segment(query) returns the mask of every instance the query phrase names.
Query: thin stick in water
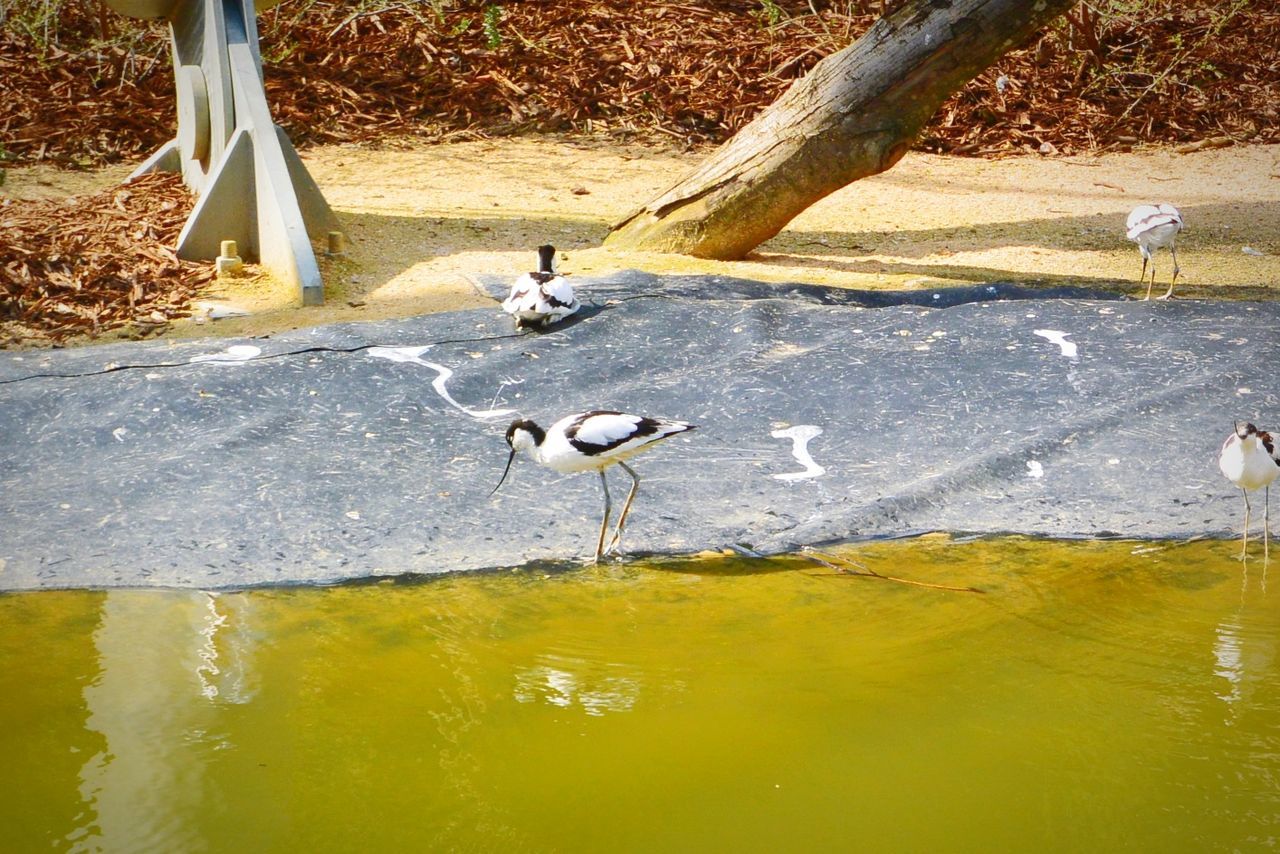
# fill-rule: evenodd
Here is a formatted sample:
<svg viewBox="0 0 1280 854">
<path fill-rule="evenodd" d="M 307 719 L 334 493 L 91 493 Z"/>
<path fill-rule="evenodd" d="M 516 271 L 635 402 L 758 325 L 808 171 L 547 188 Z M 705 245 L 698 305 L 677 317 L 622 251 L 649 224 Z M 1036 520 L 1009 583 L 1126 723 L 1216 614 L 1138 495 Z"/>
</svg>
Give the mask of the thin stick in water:
<svg viewBox="0 0 1280 854">
<path fill-rule="evenodd" d="M 930 583 L 881 574 L 862 564 L 806 548 L 801 550 L 800 555 L 810 560 L 833 570 L 839 575 L 884 580 L 907 585 L 940 590 L 985 594 L 983 590 L 973 587 L 963 587 Z"/>
</svg>

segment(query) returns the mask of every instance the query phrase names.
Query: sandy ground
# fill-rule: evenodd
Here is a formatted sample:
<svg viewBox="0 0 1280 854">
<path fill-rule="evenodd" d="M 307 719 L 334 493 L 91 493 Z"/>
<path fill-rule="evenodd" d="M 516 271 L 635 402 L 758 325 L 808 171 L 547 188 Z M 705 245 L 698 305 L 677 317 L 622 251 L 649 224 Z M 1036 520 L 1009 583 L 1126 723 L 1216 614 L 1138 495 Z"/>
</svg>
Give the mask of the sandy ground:
<svg viewBox="0 0 1280 854">
<path fill-rule="evenodd" d="M 1268 298 L 1280 292 L 1280 146 L 1240 147 L 1182 155 L 1167 150 L 1077 158 L 984 160 L 911 154 L 888 173 L 855 183 L 810 208 L 744 262 L 711 262 L 681 256 L 616 252 L 598 248 L 611 223 L 663 191 L 707 154 L 583 140 L 537 138 L 464 142 L 383 151 L 340 146 L 311 149 L 303 158 L 350 235 L 348 256 L 324 263 L 327 305 L 301 309 L 295 293 L 264 276 L 222 281 L 209 297 L 252 313 L 207 324 L 180 321 L 166 335 L 257 334 L 330 322 L 393 317 L 484 305 L 467 276 L 478 273 L 518 274 L 536 264 L 535 246 L 550 241 L 562 250 L 561 271 L 588 276 L 631 267 L 657 272 L 716 273 L 770 281 L 803 281 L 858 288 L 933 287 L 1000 280 L 1053 282 L 1134 290 L 1141 263 L 1136 247 L 1124 240 L 1124 216 L 1138 203 L 1169 200 L 1182 210 L 1187 227 L 1179 241 L 1179 296 Z M 120 182 L 130 169 L 118 167 L 88 174 L 12 168 L 0 193 L 18 198 L 76 195 Z M 1158 258 L 1161 283 L 1172 270 L 1165 254 Z"/>
</svg>

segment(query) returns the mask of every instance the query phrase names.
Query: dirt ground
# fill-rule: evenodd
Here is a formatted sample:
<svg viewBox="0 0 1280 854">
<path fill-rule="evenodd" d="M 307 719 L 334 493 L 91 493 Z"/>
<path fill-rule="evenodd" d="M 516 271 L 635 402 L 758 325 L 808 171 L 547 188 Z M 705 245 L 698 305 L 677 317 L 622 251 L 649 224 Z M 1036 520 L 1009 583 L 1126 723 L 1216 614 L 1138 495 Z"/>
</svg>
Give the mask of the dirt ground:
<svg viewBox="0 0 1280 854">
<path fill-rule="evenodd" d="M 176 323 L 166 336 L 261 334 L 330 322 L 393 317 L 487 305 L 467 278 L 476 273 L 518 274 L 536 263 L 535 246 L 549 241 L 562 250 L 561 271 L 592 276 L 630 267 L 658 272 L 715 273 L 769 281 L 802 281 L 857 288 L 935 287 L 1001 280 L 1052 282 L 1136 290 L 1141 257 L 1123 235 L 1125 214 L 1137 204 L 1167 200 L 1181 208 L 1187 226 L 1178 243 L 1182 270 L 1177 296 L 1271 298 L 1280 291 L 1280 146 L 1249 146 L 1182 154 L 1167 150 L 1088 157 L 987 160 L 912 154 L 887 173 L 854 184 L 814 205 L 744 262 L 712 262 L 681 256 L 616 252 L 598 247 L 610 224 L 665 189 L 707 153 L 546 137 L 490 140 L 390 149 L 333 146 L 310 149 L 303 158 L 351 237 L 347 257 L 324 263 L 326 306 L 301 309 L 296 293 L 263 275 L 221 282 L 208 299 L 247 311 L 250 315 L 197 324 L 193 319 Z M 0 194 L 17 198 L 65 196 L 98 190 L 123 180 L 129 166 L 82 173 L 36 168 L 10 169 Z M 1166 282 L 1172 266 L 1163 252 L 1157 259 L 1159 282 Z"/>
</svg>

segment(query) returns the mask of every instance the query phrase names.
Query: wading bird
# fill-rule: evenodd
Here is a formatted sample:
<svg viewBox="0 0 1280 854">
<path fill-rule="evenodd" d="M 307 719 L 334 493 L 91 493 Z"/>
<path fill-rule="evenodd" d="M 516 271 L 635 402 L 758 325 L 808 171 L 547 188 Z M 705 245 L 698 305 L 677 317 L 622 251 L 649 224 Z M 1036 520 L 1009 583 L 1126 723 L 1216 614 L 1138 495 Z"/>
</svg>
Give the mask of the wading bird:
<svg viewBox="0 0 1280 854">
<path fill-rule="evenodd" d="M 604 494 L 604 514 L 593 562 L 598 562 L 604 554 L 619 547 L 625 522 L 640 481 L 638 475 L 625 461 L 663 439 L 696 428 L 686 422 L 653 418 L 605 410 L 595 410 L 566 416 L 545 430 L 530 420 L 515 420 L 507 430 L 506 439 L 511 451 L 501 479 L 491 494 L 495 494 L 505 479 L 518 450 L 527 452 L 539 463 L 562 474 L 595 470 L 599 473 Z M 605 539 L 612 507 L 605 469 L 615 464 L 619 465 L 631 476 L 633 483 L 618 519 L 613 537 L 606 550 Z"/>
<path fill-rule="evenodd" d="M 1264 560 L 1269 559 L 1269 486 L 1280 473 L 1280 460 L 1271 434 L 1257 429 L 1253 424 L 1247 423 L 1242 426 L 1237 422 L 1221 448 L 1218 461 L 1220 469 L 1229 480 L 1242 490 L 1245 504 L 1245 515 L 1241 558 L 1246 557 L 1250 515 L 1248 491 L 1264 488 Z"/>
<path fill-rule="evenodd" d="M 537 271 L 522 274 L 513 285 L 509 295 L 502 305 L 503 310 L 515 318 L 517 329 L 527 326 L 539 325 L 546 327 L 576 312 L 580 306 L 567 279 L 556 272 L 556 251 L 553 245 L 539 246 L 539 267 Z"/>
<path fill-rule="evenodd" d="M 1161 299 L 1168 299 L 1172 297 L 1174 285 L 1180 270 L 1177 260 L 1175 243 L 1177 235 L 1183 229 L 1183 220 L 1178 210 L 1172 204 L 1163 203 L 1156 205 L 1140 205 L 1129 214 L 1126 224 L 1128 239 L 1138 244 L 1143 261 L 1141 281 L 1145 280 L 1148 263 L 1151 267 L 1151 279 L 1144 299 L 1150 299 L 1155 279 L 1155 265 L 1153 257 L 1157 250 L 1168 247 L 1172 256 L 1173 271 L 1169 289 Z"/>
</svg>

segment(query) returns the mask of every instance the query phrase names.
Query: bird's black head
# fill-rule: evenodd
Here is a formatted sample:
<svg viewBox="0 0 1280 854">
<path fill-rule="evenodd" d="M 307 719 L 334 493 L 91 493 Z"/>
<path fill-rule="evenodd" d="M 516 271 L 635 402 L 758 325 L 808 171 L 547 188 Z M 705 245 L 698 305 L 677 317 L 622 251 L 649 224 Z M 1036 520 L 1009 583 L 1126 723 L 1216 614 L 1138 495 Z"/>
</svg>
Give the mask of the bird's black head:
<svg viewBox="0 0 1280 854">
<path fill-rule="evenodd" d="M 539 425 L 529 420 L 521 419 L 512 422 L 506 432 L 505 439 L 511 450 L 503 473 L 497 485 L 491 493 L 490 497 L 495 494 L 505 480 L 518 450 L 530 450 L 543 442 L 545 438 L 545 432 Z"/>
<path fill-rule="evenodd" d="M 538 248 L 539 262 L 539 272 L 552 273 L 556 271 L 555 255 L 556 251 L 554 246 L 549 244 L 544 244 Z"/>
<path fill-rule="evenodd" d="M 545 440 L 545 431 L 533 421 L 525 419 L 521 419 L 512 422 L 506 432 L 506 443 L 515 450 L 516 442 L 515 438 L 518 432 L 523 431 L 527 433 L 532 437 L 534 444 L 539 445 Z"/>
</svg>

